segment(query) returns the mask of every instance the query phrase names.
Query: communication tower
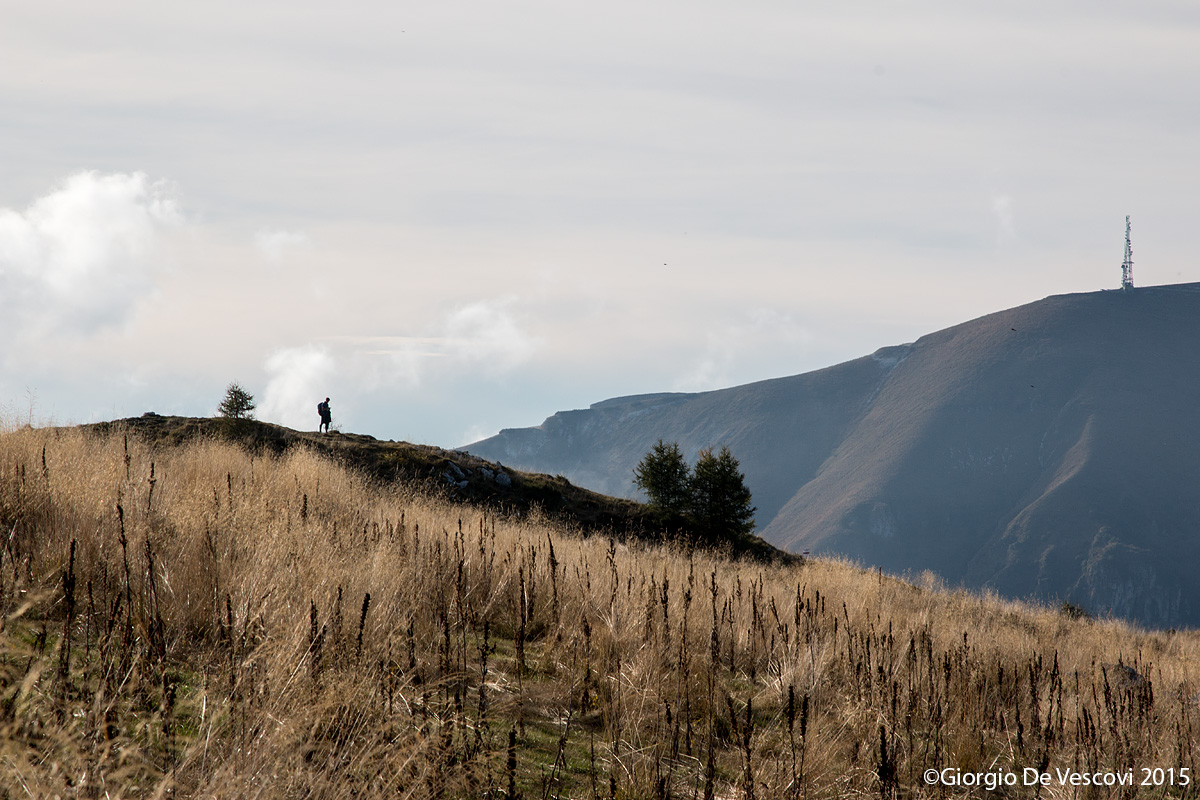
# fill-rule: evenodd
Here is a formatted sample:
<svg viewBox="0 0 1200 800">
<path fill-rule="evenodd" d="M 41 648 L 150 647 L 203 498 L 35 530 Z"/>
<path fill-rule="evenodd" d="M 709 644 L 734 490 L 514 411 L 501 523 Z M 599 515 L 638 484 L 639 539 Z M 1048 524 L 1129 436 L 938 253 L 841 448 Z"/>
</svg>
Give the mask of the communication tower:
<svg viewBox="0 0 1200 800">
<path fill-rule="evenodd" d="M 1131 227 L 1130 218 L 1127 214 L 1126 221 L 1125 250 L 1124 255 L 1124 261 L 1122 265 L 1122 275 L 1121 290 L 1127 290 L 1133 289 L 1133 266 L 1131 240 Z"/>
</svg>

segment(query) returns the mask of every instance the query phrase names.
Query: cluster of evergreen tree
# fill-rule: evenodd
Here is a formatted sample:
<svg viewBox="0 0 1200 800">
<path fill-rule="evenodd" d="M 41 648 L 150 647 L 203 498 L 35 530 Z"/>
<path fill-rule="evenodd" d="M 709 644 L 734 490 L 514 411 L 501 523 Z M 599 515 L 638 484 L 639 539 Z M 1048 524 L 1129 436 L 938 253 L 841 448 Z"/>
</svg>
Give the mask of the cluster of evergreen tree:
<svg viewBox="0 0 1200 800">
<path fill-rule="evenodd" d="M 738 462 L 725 445 L 715 452 L 710 447 L 700 451 L 695 466 L 689 469 L 677 443 L 664 443 L 661 439 L 634 469 L 634 484 L 647 495 L 649 505 L 665 526 L 686 530 L 710 541 L 740 537 L 753 531 L 755 507 Z"/>
</svg>

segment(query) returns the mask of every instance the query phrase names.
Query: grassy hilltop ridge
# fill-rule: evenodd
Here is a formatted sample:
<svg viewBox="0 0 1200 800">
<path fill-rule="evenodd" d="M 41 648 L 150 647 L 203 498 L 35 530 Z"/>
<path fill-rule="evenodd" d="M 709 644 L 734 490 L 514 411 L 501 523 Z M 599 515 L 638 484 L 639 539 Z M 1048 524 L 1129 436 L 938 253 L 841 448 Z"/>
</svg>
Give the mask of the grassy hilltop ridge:
<svg viewBox="0 0 1200 800">
<path fill-rule="evenodd" d="M 930 577 L 915 584 L 832 560 L 773 565 L 639 540 L 591 536 L 540 515 L 510 516 L 430 495 L 417 482 L 381 483 L 311 448 L 255 449 L 204 436 L 161 445 L 118 428 L 20 430 L 0 436 L 0 790 L 9 796 L 699 798 L 930 797 L 981 793 L 926 785 L 926 769 L 1120 771 L 1159 768 L 1196 772 L 1200 633 L 1155 632 L 942 588 Z M 1119 796 L 1051 785 L 1040 797 Z M 1187 789 L 1139 789 L 1124 796 L 1194 795 Z M 1034 797 L 1034 789 L 1016 786 L 1006 796 Z"/>
<path fill-rule="evenodd" d="M 521 472 L 475 457 L 466 452 L 404 442 L 382 441 L 368 435 L 333 431 L 328 434 L 300 431 L 253 419 L 192 418 L 151 415 L 88 426 L 102 433 L 125 429 L 154 444 L 179 445 L 200 437 L 215 437 L 278 456 L 295 447 L 308 448 L 379 480 L 415 483 L 460 502 L 493 505 L 496 509 L 528 513 L 536 505 L 546 512 L 577 520 L 586 527 L 638 528 L 645 524 L 638 503 L 609 497 L 574 486 L 561 477 Z M 505 473 L 510 480 L 502 483 L 494 479 L 496 474 Z"/>
<path fill-rule="evenodd" d="M 252 419 L 198 418 L 151 415 L 83 426 L 98 433 L 131 433 L 151 444 L 175 446 L 200 438 L 215 438 L 235 443 L 256 452 L 280 456 L 296 447 L 311 450 L 376 480 L 389 484 L 399 482 L 441 496 L 454 503 L 485 507 L 499 513 L 522 515 L 536 513 L 592 533 L 601 533 L 646 540 L 659 540 L 672 534 L 663 531 L 645 505 L 628 499 L 612 497 L 576 486 L 560 475 L 550 475 L 519 470 L 479 458 L 466 451 L 378 439 L 369 435 L 334 431 L 328 434 L 300 431 Z M 758 536 L 746 535 L 718 543 L 733 554 L 787 562 L 798 561 L 798 557 L 770 545 Z"/>
</svg>

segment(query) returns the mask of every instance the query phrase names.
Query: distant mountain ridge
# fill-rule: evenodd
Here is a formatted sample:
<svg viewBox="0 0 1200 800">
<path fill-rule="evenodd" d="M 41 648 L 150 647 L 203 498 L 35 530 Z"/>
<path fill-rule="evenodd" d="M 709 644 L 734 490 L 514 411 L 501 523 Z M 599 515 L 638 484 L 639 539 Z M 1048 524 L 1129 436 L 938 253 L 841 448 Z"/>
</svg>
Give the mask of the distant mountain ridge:
<svg viewBox="0 0 1200 800">
<path fill-rule="evenodd" d="M 788 549 L 841 554 L 894 572 L 933 570 L 953 584 L 1081 606 L 1096 614 L 1113 614 L 1157 626 L 1200 625 L 1200 586 L 1193 574 L 1200 557 L 1200 283 L 1054 296 L 973 320 L 852 361 L 805 374 L 696 394 L 656 394 L 606 400 L 586 410 L 559 412 L 536 428 L 510 429 L 465 449 L 522 469 L 562 474 L 579 484 L 611 494 L 631 494 L 632 468 L 658 438 L 679 442 L 689 457 L 702 447 L 726 443 L 740 460 L 758 507 L 759 531 L 769 542 Z"/>
</svg>

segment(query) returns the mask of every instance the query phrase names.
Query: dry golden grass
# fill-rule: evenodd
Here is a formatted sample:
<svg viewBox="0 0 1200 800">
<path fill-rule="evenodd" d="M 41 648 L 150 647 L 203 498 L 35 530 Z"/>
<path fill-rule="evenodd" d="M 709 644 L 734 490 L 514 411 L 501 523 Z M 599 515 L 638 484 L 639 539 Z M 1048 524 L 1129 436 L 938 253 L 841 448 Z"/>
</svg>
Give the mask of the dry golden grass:
<svg viewBox="0 0 1200 800">
<path fill-rule="evenodd" d="M 932 578 L 914 584 L 828 560 L 787 568 L 735 562 L 707 554 L 588 538 L 535 519 L 507 519 L 369 482 L 307 452 L 268 459 L 213 441 L 154 451 L 131 437 L 42 429 L 0 434 L 0 791 L 11 797 L 559 797 L 798 798 L 983 794 L 979 790 L 926 785 L 924 770 L 1018 771 L 1026 767 L 1118 772 L 1154 767 L 1195 772 L 1199 635 L 1143 632 L 1121 623 L 1070 619 L 1058 611 L 941 589 Z M 1054 784 L 1040 790 L 1043 797 L 1118 796 Z M 1141 791 L 1142 795 L 1194 794 L 1190 787 Z M 1034 789 L 1017 785 L 1007 795 L 1034 797 Z"/>
</svg>

